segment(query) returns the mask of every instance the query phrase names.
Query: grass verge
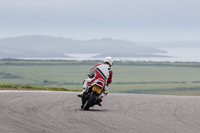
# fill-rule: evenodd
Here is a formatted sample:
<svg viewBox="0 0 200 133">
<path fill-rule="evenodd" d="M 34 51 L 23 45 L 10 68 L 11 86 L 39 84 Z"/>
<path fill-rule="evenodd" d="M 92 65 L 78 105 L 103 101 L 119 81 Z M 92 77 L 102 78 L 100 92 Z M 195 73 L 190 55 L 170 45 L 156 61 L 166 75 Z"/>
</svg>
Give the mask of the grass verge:
<svg viewBox="0 0 200 133">
<path fill-rule="evenodd" d="M 4 84 L 0 84 L 0 90 L 39 90 L 54 91 L 73 91 L 77 92 L 81 90 L 72 90 L 62 87 L 50 87 L 36 86 L 22 85 L 14 85 Z"/>
</svg>

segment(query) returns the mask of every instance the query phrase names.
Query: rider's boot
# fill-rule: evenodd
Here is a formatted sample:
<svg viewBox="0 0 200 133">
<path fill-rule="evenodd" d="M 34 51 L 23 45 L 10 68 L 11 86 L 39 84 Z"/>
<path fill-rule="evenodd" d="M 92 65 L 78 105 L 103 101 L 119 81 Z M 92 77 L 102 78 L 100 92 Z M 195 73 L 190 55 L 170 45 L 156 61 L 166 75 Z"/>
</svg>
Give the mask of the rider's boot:
<svg viewBox="0 0 200 133">
<path fill-rule="evenodd" d="M 100 106 L 102 106 L 101 101 L 102 103 L 102 99 L 100 98 L 97 99 L 95 104 L 96 104 Z"/>
<path fill-rule="evenodd" d="M 83 94 L 86 90 L 86 88 L 83 88 L 82 92 L 77 95 L 78 97 L 82 97 Z"/>
</svg>

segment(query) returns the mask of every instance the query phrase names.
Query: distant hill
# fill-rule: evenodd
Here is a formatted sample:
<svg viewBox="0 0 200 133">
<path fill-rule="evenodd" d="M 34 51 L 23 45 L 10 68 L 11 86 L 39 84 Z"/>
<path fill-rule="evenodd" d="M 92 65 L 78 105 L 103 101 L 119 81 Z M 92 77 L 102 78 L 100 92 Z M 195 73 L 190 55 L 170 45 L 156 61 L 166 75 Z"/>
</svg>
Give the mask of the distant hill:
<svg viewBox="0 0 200 133">
<path fill-rule="evenodd" d="M 81 54 L 88 53 L 98 53 L 100 54 L 96 56 L 98 57 L 104 57 L 109 55 L 115 57 L 160 57 L 154 53 L 164 53 L 167 51 L 160 50 L 155 48 L 143 46 L 139 46 L 132 42 L 121 40 L 115 40 L 108 38 L 106 38 L 98 40 L 94 40 L 82 41 L 63 38 L 58 37 L 42 36 L 33 35 L 31 36 L 14 37 L 10 38 L 0 39 L 0 58 L 50 58 L 54 57 L 57 58 L 61 58 L 68 57 L 67 54 L 73 54 L 77 53 Z"/>
<path fill-rule="evenodd" d="M 148 46 L 158 48 L 200 48 L 200 41 L 168 41 L 164 42 L 138 42 L 137 44 L 144 46 Z"/>
</svg>

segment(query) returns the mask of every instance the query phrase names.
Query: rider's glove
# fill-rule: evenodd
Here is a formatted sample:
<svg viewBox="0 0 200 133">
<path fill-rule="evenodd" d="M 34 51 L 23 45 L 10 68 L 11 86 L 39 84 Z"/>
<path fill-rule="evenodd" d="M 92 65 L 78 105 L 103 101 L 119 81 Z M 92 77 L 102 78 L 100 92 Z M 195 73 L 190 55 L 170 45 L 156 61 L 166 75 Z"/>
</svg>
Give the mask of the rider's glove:
<svg viewBox="0 0 200 133">
<path fill-rule="evenodd" d="M 87 76 L 90 78 L 93 78 L 94 76 L 95 75 L 90 75 L 88 72 Z"/>
</svg>

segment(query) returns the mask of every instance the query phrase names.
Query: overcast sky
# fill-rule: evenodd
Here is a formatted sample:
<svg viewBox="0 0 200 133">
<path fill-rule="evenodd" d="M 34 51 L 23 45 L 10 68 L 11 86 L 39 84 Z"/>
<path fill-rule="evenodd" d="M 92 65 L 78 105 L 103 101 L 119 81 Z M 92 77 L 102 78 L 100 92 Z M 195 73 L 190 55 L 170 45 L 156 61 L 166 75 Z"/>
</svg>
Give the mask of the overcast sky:
<svg viewBox="0 0 200 133">
<path fill-rule="evenodd" d="M 200 0 L 0 0 L 0 38 L 29 35 L 44 35 L 69 38 L 81 40 L 85 40 L 107 38 L 120 39 L 132 41 L 172 41 L 176 40 L 181 41 L 200 40 Z"/>
</svg>

